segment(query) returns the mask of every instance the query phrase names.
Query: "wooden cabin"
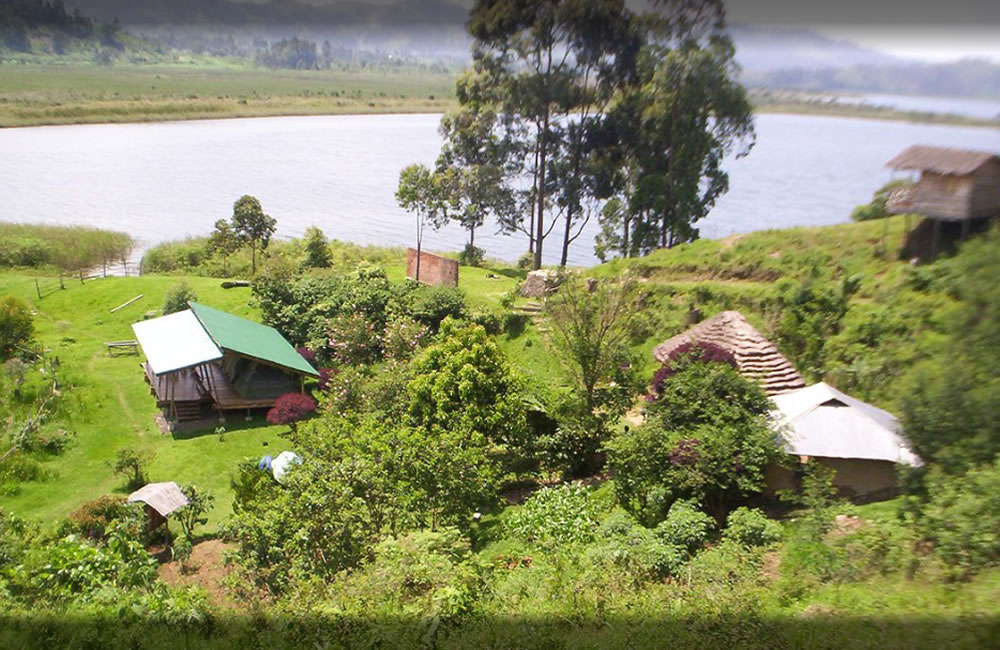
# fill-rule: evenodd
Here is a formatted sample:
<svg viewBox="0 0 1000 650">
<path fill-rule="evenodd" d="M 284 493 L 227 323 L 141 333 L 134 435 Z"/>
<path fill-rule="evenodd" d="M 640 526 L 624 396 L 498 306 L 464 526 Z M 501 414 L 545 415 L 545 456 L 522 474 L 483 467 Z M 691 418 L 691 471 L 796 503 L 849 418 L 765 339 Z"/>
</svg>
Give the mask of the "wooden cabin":
<svg viewBox="0 0 1000 650">
<path fill-rule="evenodd" d="M 273 328 L 190 301 L 188 310 L 132 324 L 133 329 L 147 359 L 142 366 L 158 407 L 162 408 L 164 417 L 173 425 L 219 416 L 228 411 L 272 407 L 279 395 L 303 390 L 305 376 L 319 377 L 317 371 Z"/>
<path fill-rule="evenodd" d="M 904 150 L 888 162 L 887 166 L 894 170 L 919 172 L 919 177 L 912 187 L 894 193 L 887 202 L 887 211 L 896 214 L 919 214 L 933 220 L 933 256 L 937 253 L 941 222 L 960 222 L 963 240 L 969 234 L 974 222 L 1000 216 L 1000 155 L 984 151 L 964 150 L 922 145 L 914 145 Z"/>
</svg>

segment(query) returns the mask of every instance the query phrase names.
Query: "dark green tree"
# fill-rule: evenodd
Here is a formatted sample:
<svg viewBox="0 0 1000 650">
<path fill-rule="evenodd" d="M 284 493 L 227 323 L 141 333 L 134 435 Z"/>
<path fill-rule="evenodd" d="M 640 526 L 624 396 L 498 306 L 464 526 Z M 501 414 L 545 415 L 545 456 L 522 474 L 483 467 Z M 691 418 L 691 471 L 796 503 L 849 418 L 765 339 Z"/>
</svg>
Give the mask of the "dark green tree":
<svg viewBox="0 0 1000 650">
<path fill-rule="evenodd" d="M 265 251 L 276 228 L 276 220 L 263 212 L 261 205 L 258 199 L 248 195 L 244 195 L 235 202 L 232 219 L 233 229 L 242 240 L 250 244 L 252 253 L 252 272 L 256 275 L 256 266 L 257 250 Z"/>
<path fill-rule="evenodd" d="M 400 207 L 416 215 L 416 237 L 417 251 L 415 279 L 420 281 L 420 258 L 424 228 L 428 224 L 437 229 L 448 221 L 445 192 L 442 187 L 442 178 L 423 165 L 414 164 L 406 167 L 401 172 L 395 197 Z"/>
<path fill-rule="evenodd" d="M 305 259 L 302 265 L 307 268 L 327 268 L 331 266 L 333 261 L 328 240 L 320 228 L 311 225 L 305 232 L 304 237 Z"/>
<path fill-rule="evenodd" d="M 228 257 L 239 249 L 241 242 L 239 235 L 234 231 L 231 222 L 225 219 L 218 219 L 214 225 L 214 229 L 209 237 L 208 246 L 208 250 L 210 254 L 217 254 L 222 256 L 224 265 L 224 270 L 228 271 Z"/>
</svg>

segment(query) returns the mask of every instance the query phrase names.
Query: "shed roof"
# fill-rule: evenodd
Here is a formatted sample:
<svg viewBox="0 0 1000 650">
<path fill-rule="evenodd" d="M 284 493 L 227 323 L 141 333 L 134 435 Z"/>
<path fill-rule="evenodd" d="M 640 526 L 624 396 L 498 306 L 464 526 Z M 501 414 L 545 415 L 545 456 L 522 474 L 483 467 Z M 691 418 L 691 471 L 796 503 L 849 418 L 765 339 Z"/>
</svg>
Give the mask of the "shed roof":
<svg viewBox="0 0 1000 650">
<path fill-rule="evenodd" d="M 769 341 L 737 311 L 724 311 L 661 343 L 653 351 L 654 358 L 661 363 L 666 363 L 671 352 L 685 343 L 700 342 L 712 343 L 732 353 L 741 373 L 760 382 L 769 396 L 805 387 L 805 383 L 799 372 L 778 350 L 774 344 Z"/>
<path fill-rule="evenodd" d="M 920 465 L 921 461 L 908 447 L 902 436 L 898 419 L 888 412 L 851 397 L 822 382 L 811 386 L 773 397 L 779 423 L 788 425 L 789 431 L 786 440 L 786 448 L 789 453 L 806 456 L 853 459 L 883 460 L 910 465 Z"/>
<path fill-rule="evenodd" d="M 189 503 L 187 498 L 180 489 L 176 482 L 162 482 L 148 484 L 128 496 L 127 503 L 140 502 L 147 504 L 165 518 L 181 507 Z"/>
<path fill-rule="evenodd" d="M 895 169 L 930 171 L 938 174 L 955 175 L 965 175 L 973 173 L 989 161 L 994 160 L 1000 162 L 1000 155 L 992 152 L 973 150 L 966 150 L 923 145 L 914 145 L 907 148 L 898 154 L 887 163 L 888 167 Z"/>
<path fill-rule="evenodd" d="M 146 356 L 152 370 L 157 375 L 197 365 L 221 358 L 223 353 L 208 334 L 200 322 L 190 310 L 186 310 L 154 319 L 133 323 L 132 328 Z"/>
<path fill-rule="evenodd" d="M 314 376 L 318 376 L 318 372 L 300 355 L 282 335 L 273 328 L 194 302 L 188 302 L 191 310 L 217 346 L 247 356 Z"/>
</svg>

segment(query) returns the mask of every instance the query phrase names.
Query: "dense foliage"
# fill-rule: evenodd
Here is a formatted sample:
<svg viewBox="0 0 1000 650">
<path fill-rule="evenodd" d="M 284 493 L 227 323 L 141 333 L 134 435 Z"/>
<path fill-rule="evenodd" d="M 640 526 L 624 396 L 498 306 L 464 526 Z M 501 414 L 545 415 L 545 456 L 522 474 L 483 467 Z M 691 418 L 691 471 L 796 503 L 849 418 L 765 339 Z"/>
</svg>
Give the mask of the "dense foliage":
<svg viewBox="0 0 1000 650">
<path fill-rule="evenodd" d="M 719 519 L 742 498 L 758 492 L 763 485 L 765 465 L 780 462 L 782 453 L 769 419 L 770 402 L 759 385 L 743 377 L 727 364 L 690 360 L 666 382 L 659 398 L 649 404 L 648 423 L 619 433 L 607 443 L 608 460 L 616 476 L 615 489 L 622 506 L 649 526 L 662 520 L 675 500 L 689 497 L 704 505 Z"/>
<path fill-rule="evenodd" d="M 162 315 L 167 315 L 182 311 L 189 309 L 189 301 L 197 301 L 197 295 L 187 282 L 182 281 L 169 289 L 166 296 L 162 310 Z"/>
<path fill-rule="evenodd" d="M 27 304 L 13 296 L 5 296 L 0 299 L 0 361 L 5 361 L 18 354 L 18 349 L 28 344 L 32 339 L 34 332 L 33 316 Z"/>
</svg>

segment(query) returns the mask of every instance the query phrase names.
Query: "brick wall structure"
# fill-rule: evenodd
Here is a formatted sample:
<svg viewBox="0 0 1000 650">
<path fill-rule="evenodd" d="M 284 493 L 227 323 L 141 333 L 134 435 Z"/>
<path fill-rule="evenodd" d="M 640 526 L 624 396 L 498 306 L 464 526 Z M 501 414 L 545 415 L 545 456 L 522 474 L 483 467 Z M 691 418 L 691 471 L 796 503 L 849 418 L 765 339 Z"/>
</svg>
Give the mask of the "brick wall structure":
<svg viewBox="0 0 1000 650">
<path fill-rule="evenodd" d="M 420 256 L 420 282 L 429 285 L 438 285 L 458 287 L 459 265 L 457 261 L 436 255 L 422 250 Z M 407 278 L 416 279 L 417 251 L 412 248 L 407 248 Z"/>
</svg>

